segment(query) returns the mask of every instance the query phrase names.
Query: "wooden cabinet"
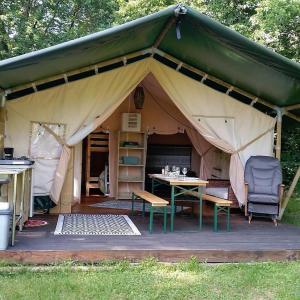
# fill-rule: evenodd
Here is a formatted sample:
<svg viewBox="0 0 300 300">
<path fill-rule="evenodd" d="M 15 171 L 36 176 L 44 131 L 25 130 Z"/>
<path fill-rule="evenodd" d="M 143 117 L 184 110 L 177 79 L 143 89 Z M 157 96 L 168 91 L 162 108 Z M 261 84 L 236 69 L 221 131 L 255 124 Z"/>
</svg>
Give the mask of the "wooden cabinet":
<svg viewBox="0 0 300 300">
<path fill-rule="evenodd" d="M 146 133 L 142 132 L 130 132 L 120 131 L 118 134 L 118 159 L 117 182 L 117 188 L 116 199 L 127 199 L 131 198 L 131 194 L 133 189 L 144 189 L 145 181 L 145 169 L 146 157 L 147 141 L 147 137 Z"/>
</svg>

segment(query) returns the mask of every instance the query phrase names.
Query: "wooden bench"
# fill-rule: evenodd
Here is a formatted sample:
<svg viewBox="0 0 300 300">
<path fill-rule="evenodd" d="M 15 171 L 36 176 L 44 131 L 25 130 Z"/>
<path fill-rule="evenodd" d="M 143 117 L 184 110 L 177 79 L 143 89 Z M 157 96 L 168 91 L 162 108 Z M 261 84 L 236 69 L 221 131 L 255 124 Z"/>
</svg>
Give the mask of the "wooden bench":
<svg viewBox="0 0 300 300">
<path fill-rule="evenodd" d="M 214 196 L 206 194 L 202 194 L 202 200 L 208 201 L 212 203 L 214 203 L 214 231 L 217 232 L 218 230 L 218 216 L 219 212 L 225 212 L 226 214 L 226 219 L 227 231 L 230 231 L 230 208 L 232 204 L 232 201 L 224 199 Z M 187 192 L 187 194 L 195 197 L 199 197 L 197 192 L 193 191 L 189 191 L 191 192 Z"/>
<path fill-rule="evenodd" d="M 146 191 L 138 190 L 136 190 L 132 192 L 132 215 L 134 211 L 134 201 L 137 199 L 142 199 L 143 201 L 143 217 L 145 214 L 145 201 L 146 201 L 151 204 L 150 207 L 150 215 L 149 232 L 152 233 L 153 227 L 153 218 L 154 208 L 163 208 L 164 221 L 163 224 L 163 231 L 166 232 L 167 218 L 167 206 L 169 202 L 165 200 Z"/>
</svg>

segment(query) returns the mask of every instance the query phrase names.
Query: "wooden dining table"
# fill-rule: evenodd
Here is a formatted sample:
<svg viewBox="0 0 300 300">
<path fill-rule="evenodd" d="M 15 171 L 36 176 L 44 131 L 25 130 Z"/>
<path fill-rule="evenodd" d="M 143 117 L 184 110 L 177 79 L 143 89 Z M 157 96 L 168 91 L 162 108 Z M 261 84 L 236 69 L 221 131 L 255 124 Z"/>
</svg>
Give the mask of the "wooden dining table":
<svg viewBox="0 0 300 300">
<path fill-rule="evenodd" d="M 190 191 L 196 191 L 198 195 L 199 211 L 199 230 L 203 229 L 202 228 L 202 198 L 203 190 L 209 182 L 195 177 L 182 177 L 184 176 L 176 177 L 170 177 L 165 175 L 159 174 L 148 174 L 152 181 L 152 194 L 154 194 L 157 187 L 161 185 L 166 185 L 171 187 L 171 214 L 170 231 L 173 232 L 174 230 L 175 205 L 176 197 L 183 195 Z"/>
</svg>

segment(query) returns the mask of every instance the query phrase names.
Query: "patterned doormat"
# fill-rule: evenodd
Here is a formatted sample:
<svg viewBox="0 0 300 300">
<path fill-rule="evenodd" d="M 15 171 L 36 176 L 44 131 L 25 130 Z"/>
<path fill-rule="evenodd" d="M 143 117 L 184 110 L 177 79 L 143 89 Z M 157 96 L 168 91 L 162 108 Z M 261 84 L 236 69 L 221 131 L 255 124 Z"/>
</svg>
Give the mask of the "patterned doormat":
<svg viewBox="0 0 300 300">
<path fill-rule="evenodd" d="M 54 234 L 55 235 L 142 235 L 137 228 L 128 216 L 124 215 L 112 215 L 90 214 L 65 214 L 59 216 Z"/>
<path fill-rule="evenodd" d="M 109 200 L 104 202 L 92 204 L 89 205 L 90 207 L 99 208 L 120 209 L 129 210 L 131 210 L 131 201 L 121 200 Z M 135 201 L 134 206 L 134 211 L 137 211 L 142 212 L 142 206 L 143 206 L 141 201 Z M 150 205 L 149 203 L 145 203 L 145 211 L 148 212 L 150 211 Z M 177 213 L 182 211 L 182 207 L 177 205 L 176 208 Z M 167 209 L 168 209 L 167 213 L 170 213 L 171 208 L 168 205 Z M 189 207 L 183 207 L 183 210 L 187 209 Z"/>
</svg>

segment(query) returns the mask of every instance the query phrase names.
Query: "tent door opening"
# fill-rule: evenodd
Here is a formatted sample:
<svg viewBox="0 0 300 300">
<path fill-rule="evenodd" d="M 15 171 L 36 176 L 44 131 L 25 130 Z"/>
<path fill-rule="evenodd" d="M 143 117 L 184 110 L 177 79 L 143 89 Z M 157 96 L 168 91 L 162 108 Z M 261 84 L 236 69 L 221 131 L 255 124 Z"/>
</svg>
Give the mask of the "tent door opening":
<svg viewBox="0 0 300 300">
<path fill-rule="evenodd" d="M 147 174 L 154 174 L 161 173 L 162 168 L 169 164 L 170 167 L 175 166 L 180 167 L 181 171 L 183 167 L 187 168 L 189 176 L 197 176 L 198 174 L 193 165 L 194 165 L 195 155 L 198 156 L 199 155 L 195 152 L 191 142 L 186 133 L 178 133 L 169 135 L 153 134 L 148 136 L 147 159 L 146 164 L 146 179 L 145 186 L 146 190 L 151 191 L 151 181 L 148 177 Z M 200 162 L 200 158 L 198 158 L 198 162 Z"/>
<path fill-rule="evenodd" d="M 96 130 L 86 137 L 83 141 L 83 160 L 86 163 L 82 165 L 82 174 L 84 175 L 82 179 L 82 191 L 85 196 L 96 195 L 102 195 L 107 196 L 109 193 L 109 133 L 102 131 L 96 129 Z"/>
</svg>

